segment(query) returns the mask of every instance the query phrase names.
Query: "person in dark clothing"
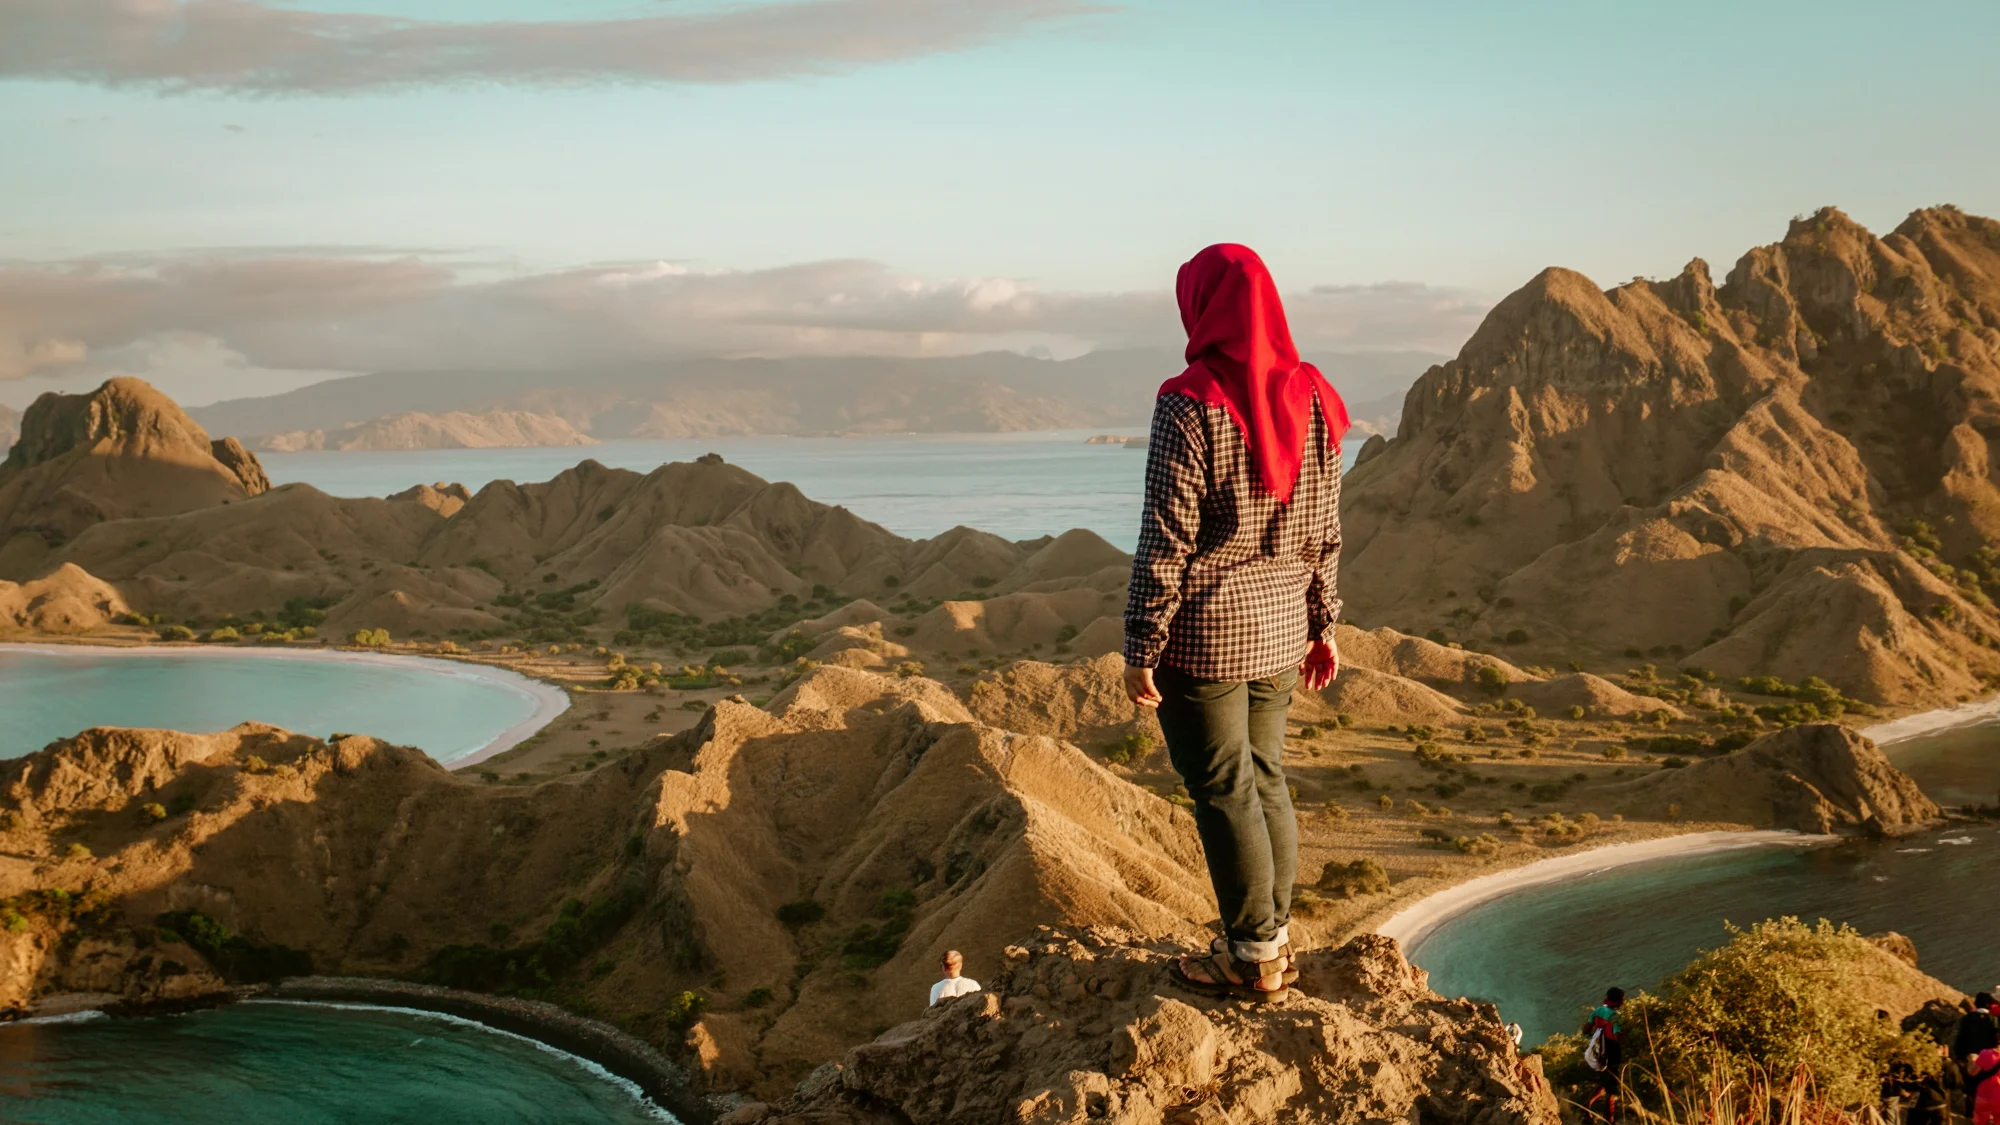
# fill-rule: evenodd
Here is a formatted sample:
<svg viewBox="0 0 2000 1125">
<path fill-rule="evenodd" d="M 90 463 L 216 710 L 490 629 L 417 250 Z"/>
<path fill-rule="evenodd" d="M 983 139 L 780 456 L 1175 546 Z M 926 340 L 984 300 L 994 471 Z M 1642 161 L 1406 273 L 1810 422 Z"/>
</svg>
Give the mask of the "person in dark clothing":
<svg viewBox="0 0 2000 1125">
<path fill-rule="evenodd" d="M 1618 1101 L 1621 1086 L 1622 1054 L 1620 1014 L 1625 996 L 1621 987 L 1608 988 L 1603 1003 L 1593 1012 L 1591 1023 L 1586 1035 L 1585 1063 L 1595 1072 L 1599 1085 L 1585 1103 L 1585 1113 L 1592 1113 L 1599 1099 L 1605 1099 L 1604 1121 L 1611 1122 L 1617 1121 Z"/>
<path fill-rule="evenodd" d="M 1169 971 L 1187 989 L 1267 1000 L 1283 995 L 1293 977 L 1287 929 L 1297 866 L 1297 829 L 1282 763 L 1286 718 L 1294 689 L 1321 690 L 1337 673 L 1340 441 L 1349 419 L 1339 396 L 1315 368 L 1299 359 L 1275 284 L 1260 258 L 1246 247 L 1224 244 L 1206 248 L 1181 268 L 1176 293 L 1188 339 L 1185 371 L 1161 385 L 1151 428 L 1142 515 L 1125 616 L 1125 688 L 1133 703 L 1156 709 L 1173 765 L 1185 783 L 1221 916 L 1223 935 L 1203 954 L 1179 958 Z"/>
<path fill-rule="evenodd" d="M 1988 992 L 1979 992 L 1973 1002 L 1973 1010 L 1961 1017 L 1954 1035 L 1951 1053 L 1953 1060 L 1963 1066 L 1984 1050 L 2000 1047 L 2000 1008 L 1996 1008 L 1995 996 Z"/>
</svg>

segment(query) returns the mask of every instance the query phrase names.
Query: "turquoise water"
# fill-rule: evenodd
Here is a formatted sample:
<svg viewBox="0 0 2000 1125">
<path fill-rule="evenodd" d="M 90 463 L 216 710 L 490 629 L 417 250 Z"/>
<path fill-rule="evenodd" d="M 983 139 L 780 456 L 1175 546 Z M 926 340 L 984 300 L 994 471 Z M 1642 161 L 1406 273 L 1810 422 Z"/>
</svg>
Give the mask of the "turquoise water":
<svg viewBox="0 0 2000 1125">
<path fill-rule="evenodd" d="M 208 1125 L 223 1123 L 466 1125 L 675 1122 L 631 1085 L 574 1056 L 465 1020 L 394 1008 L 253 1001 L 206 1012 L 136 1020 L 89 1019 L 0 1024 L 0 1120 L 28 1125 Z"/>
<path fill-rule="evenodd" d="M 711 451 L 771 481 L 792 481 L 814 500 L 843 506 L 904 536 L 929 537 L 961 524 L 1013 539 L 1029 539 L 1082 526 L 1128 551 L 1135 546 L 1145 457 L 1143 448 L 1084 444 L 1091 430 L 1023 433 L 806 438 L 772 437 L 613 441 L 590 447 L 368 452 L 260 453 L 259 457 L 274 483 L 305 482 L 336 496 L 384 496 L 419 483 L 458 482 L 475 491 L 492 480 L 543 481 L 589 457 L 608 466 L 647 472 L 669 461 L 687 461 Z M 1350 464 L 1362 444 L 1353 439 L 1344 450 Z"/>
<path fill-rule="evenodd" d="M 1708 948 L 1727 943 L 1726 921 L 1744 926 L 1772 917 L 1830 918 L 1870 934 L 1893 929 L 1915 940 L 1923 970 L 1965 991 L 1989 988 L 2000 979 L 2000 910 L 1989 890 L 2000 883 L 2000 831 L 1984 825 L 1892 841 L 1858 841 L 1823 847 L 1763 847 L 1635 864 L 1515 893 L 1451 919 L 1418 941 L 1409 954 L 1441 994 L 1495 1001 L 1505 1019 L 1521 1022 L 1531 1045 L 1556 1032 L 1571 1031 L 1608 986 L 1650 988 Z"/>
<path fill-rule="evenodd" d="M 147 727 L 213 733 L 252 719 L 321 737 L 337 732 L 363 733 L 422 749 L 441 762 L 451 762 L 486 747 L 536 713 L 537 699 L 524 688 L 442 661 L 387 657 L 365 662 L 262 651 L 48 651 L 0 646 L 0 695 L 6 719 L 0 723 L 0 758 L 19 757 L 93 726 Z"/>
<path fill-rule="evenodd" d="M 1742 926 L 1782 915 L 1847 923 L 1867 934 L 1895 930 L 1916 942 L 1921 969 L 1965 991 L 1976 991 L 2000 984 L 2000 903 L 1987 891 L 2000 884 L 2000 829 L 1982 823 L 1888 841 L 1853 841 L 1818 847 L 1771 846 L 1644 862 L 1523 890 L 1455 916 L 1418 940 L 1409 953 L 1439 992 L 1496 1002 L 1505 1019 L 1520 1022 L 1531 1045 L 1555 1032 L 1572 1031 L 1608 986 L 1650 989 L 1701 952 L 1728 942 L 1725 921 Z M 1884 745 L 1884 752 L 1940 803 L 1991 802 L 2000 782 L 2000 720 L 1965 724 Z"/>
</svg>

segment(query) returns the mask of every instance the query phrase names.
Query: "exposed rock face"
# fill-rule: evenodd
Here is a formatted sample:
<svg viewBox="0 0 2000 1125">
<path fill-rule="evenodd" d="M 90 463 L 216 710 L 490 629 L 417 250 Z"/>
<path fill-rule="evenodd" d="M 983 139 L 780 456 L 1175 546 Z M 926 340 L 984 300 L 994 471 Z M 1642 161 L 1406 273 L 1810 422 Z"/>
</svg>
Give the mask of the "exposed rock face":
<svg viewBox="0 0 2000 1125">
<path fill-rule="evenodd" d="M 418 503 L 447 518 L 453 516 L 471 500 L 471 494 L 463 484 L 438 482 L 434 485 L 420 484 L 386 497 L 391 501 Z"/>
<path fill-rule="evenodd" d="M 1676 804 L 1683 819 L 1733 822 L 1813 833 L 1868 834 L 1903 832 L 1939 818 L 1940 810 L 1905 773 L 1892 766 L 1871 740 L 1836 724 L 1806 724 L 1769 735 L 1734 754 L 1698 762 L 1683 769 L 1666 770 L 1609 789 L 1624 810 L 1658 815 Z"/>
<path fill-rule="evenodd" d="M 20 584 L 0 580 L 0 633 L 14 629 L 56 634 L 81 634 L 104 626 L 130 609 L 115 589 L 72 564 L 65 564 L 44 578 Z"/>
<path fill-rule="evenodd" d="M 51 549 L 105 520 L 171 515 L 248 498 L 266 491 L 270 485 L 254 456 L 232 440 L 215 442 L 170 400 L 140 380 L 121 377 L 86 395 L 44 394 L 23 414 L 19 438 L 0 467 L 0 571 L 20 571 L 46 559 Z"/>
<path fill-rule="evenodd" d="M 408 412 L 393 414 L 330 432 L 320 429 L 287 431 L 260 439 L 257 447 L 271 452 L 295 452 L 313 450 L 365 451 L 593 445 L 597 441 L 558 416 L 527 411 L 499 410 L 476 413 L 457 411 L 437 413 Z"/>
<path fill-rule="evenodd" d="M 1518 1058 L 1493 1007 L 1437 997 L 1389 939 L 1364 935 L 1337 950 L 1303 954 L 1297 996 L 1275 1008 L 1219 1001 L 1176 989 L 1166 979 L 1167 954 L 1114 937 L 1048 931 L 1008 952 L 1008 967 L 985 991 L 945 1003 L 848 1054 L 835 1080 L 783 1110 L 744 1113 L 743 1120 L 786 1125 L 975 1125 L 1204 1122 L 1301 1125 L 1398 1120 L 1556 1124 L 1558 1105 L 1534 1058 Z"/>
<path fill-rule="evenodd" d="M 1958 697 L 2000 668 L 1986 642 L 2000 632 L 1983 584 L 1999 580 L 1980 552 L 2000 535 L 1990 436 L 2000 429 L 2000 224 L 1946 208 L 1918 212 L 1881 240 L 1831 208 L 1794 224 L 1784 241 L 1749 252 L 1718 289 L 1699 260 L 1670 282 L 1637 281 L 1605 292 L 1579 274 L 1551 268 L 1497 306 L 1455 360 L 1428 371 L 1409 392 L 1397 437 L 1364 457 L 1344 487 L 1343 593 L 1354 616 L 1484 643 L 1521 630 L 1520 652 L 1549 663 L 1656 648 L 1729 675 L 1821 676 L 1860 698 L 1900 703 Z"/>
</svg>

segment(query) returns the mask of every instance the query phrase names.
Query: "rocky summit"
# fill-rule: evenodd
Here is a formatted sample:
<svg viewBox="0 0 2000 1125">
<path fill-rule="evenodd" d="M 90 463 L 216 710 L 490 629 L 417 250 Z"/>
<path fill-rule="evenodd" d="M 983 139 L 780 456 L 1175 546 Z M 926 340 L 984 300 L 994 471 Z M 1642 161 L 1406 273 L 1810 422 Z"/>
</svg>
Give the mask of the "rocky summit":
<svg viewBox="0 0 2000 1125">
<path fill-rule="evenodd" d="M 1670 281 L 1639 280 L 1605 291 L 1578 273 L 1550 268 L 1496 306 L 1456 359 L 1427 371 L 1410 390 L 1395 439 L 1371 439 L 1345 486 L 1343 590 L 1355 619 L 1478 646 L 1502 644 L 1546 664 L 1640 652 L 1735 675 L 1820 676 L 1853 696 L 1886 703 L 1960 698 L 2000 673 L 1991 593 L 2000 591 L 1992 544 L 2000 543 L 2000 494 L 1991 471 L 1992 442 L 2000 428 L 2000 223 L 1947 208 L 1918 211 L 1883 239 L 1831 208 L 1795 221 L 1783 241 L 1746 253 L 1719 287 L 1699 259 Z"/>
</svg>

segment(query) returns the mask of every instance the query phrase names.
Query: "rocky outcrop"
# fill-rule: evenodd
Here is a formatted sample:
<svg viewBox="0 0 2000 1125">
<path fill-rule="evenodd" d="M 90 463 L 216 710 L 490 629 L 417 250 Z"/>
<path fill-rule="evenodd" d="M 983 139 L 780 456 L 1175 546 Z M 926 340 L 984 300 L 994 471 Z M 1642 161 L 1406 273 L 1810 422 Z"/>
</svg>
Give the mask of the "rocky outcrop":
<svg viewBox="0 0 2000 1125">
<path fill-rule="evenodd" d="M 0 403 L 0 455 L 10 451 L 18 438 L 20 430 L 20 412 Z"/>
<path fill-rule="evenodd" d="M 269 490 L 269 483 L 255 457 L 233 440 L 214 441 L 172 401 L 140 380 L 120 377 L 85 395 L 44 394 L 22 416 L 19 437 L 0 466 L 0 573 L 35 568 L 57 547 L 104 521 L 172 515 L 249 498 Z"/>
<path fill-rule="evenodd" d="M 387 497 L 389 501 L 418 503 L 447 518 L 453 516 L 471 500 L 471 494 L 462 484 L 439 482 L 433 485 L 420 484 Z"/>
<path fill-rule="evenodd" d="M 544 446 L 585 446 L 597 441 L 559 416 L 528 411 L 496 410 L 477 413 L 454 411 L 439 413 L 408 412 L 393 414 L 337 430 L 299 430 L 270 435 L 259 440 L 258 448 L 273 452 L 293 452 L 319 450 L 360 451 L 489 448 Z"/>
<path fill-rule="evenodd" d="M 117 590 L 72 564 L 65 564 L 46 577 L 21 584 L 0 580 L 0 632 L 19 630 L 45 634 L 74 635 L 102 628 L 130 610 Z"/>
<path fill-rule="evenodd" d="M 1624 813 L 1677 816 L 1683 819 L 1728 822 L 1822 834 L 1895 834 L 1935 821 L 1942 813 L 1909 776 L 1890 764 L 1873 742 L 1847 728 L 1832 724 L 1805 724 L 1769 735 L 1735 753 L 1656 773 L 1606 790 Z"/>
<path fill-rule="evenodd" d="M 1165 976 L 1170 954 L 1112 935 L 1047 930 L 1007 951 L 1007 966 L 984 992 L 947 1002 L 861 1046 L 806 1085 L 809 1093 L 786 1106 L 745 1106 L 732 1121 L 773 1125 L 1086 1125 L 1161 1125 L 1168 1122 L 1230 1122 L 1239 1125 L 1311 1125 L 1396 1120 L 1556 1125 L 1559 1108 L 1535 1057 L 1518 1057 L 1493 1007 L 1435 995 L 1389 939 L 1364 935 L 1337 950 L 1304 954 L 1295 996 L 1271 1008 L 1217 1000 L 1175 989 Z"/>
<path fill-rule="evenodd" d="M 1718 287 L 1698 259 L 1671 281 L 1637 281 L 1605 291 L 1577 273 L 1551 268 L 1499 304 L 1453 362 L 1431 369 L 1410 390 L 1396 438 L 1368 451 L 1345 484 L 1343 590 L 1350 614 L 1480 646 L 1501 641 L 1540 664 L 1616 659 L 1631 648 L 1731 675 L 1821 676 L 1857 697 L 1896 704 L 1959 698 L 2000 672 L 1992 598 L 2000 589 L 1990 547 L 2000 544 L 2000 492 L 1989 469 L 2000 404 L 2000 223 L 1941 207 L 1917 212 L 1883 239 L 1831 208 L 1795 222 L 1783 241 L 1747 253 Z"/>
</svg>

